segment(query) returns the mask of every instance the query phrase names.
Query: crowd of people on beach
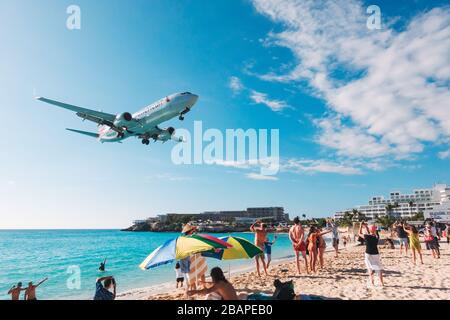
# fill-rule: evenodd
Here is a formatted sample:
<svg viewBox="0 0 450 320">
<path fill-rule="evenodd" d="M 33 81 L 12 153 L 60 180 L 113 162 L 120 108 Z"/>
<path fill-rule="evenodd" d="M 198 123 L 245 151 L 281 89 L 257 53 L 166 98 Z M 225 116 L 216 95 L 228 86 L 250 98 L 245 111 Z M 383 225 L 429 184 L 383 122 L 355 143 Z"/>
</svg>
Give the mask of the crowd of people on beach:
<svg viewBox="0 0 450 320">
<path fill-rule="evenodd" d="M 298 274 L 302 274 L 302 264 L 306 274 L 317 273 L 317 264 L 320 269 L 325 267 L 324 255 L 326 247 L 325 235 L 330 234 L 335 259 L 339 257 L 339 242 L 342 237 L 344 247 L 353 240 L 348 231 L 341 232 L 333 219 L 327 219 L 324 229 L 316 225 L 311 225 L 307 234 L 298 217 L 295 217 L 293 226 L 290 227 L 288 235 L 295 255 L 295 261 Z M 206 282 L 206 274 L 208 269 L 206 259 L 200 254 L 195 254 L 176 262 L 175 268 L 176 280 L 176 288 L 181 288 L 185 285 L 187 298 L 197 295 L 206 295 L 208 300 L 230 300 L 243 299 L 237 293 L 232 284 L 226 278 L 221 268 L 215 267 L 211 269 L 210 274 L 211 281 Z M 407 255 L 410 250 L 413 265 L 418 259 L 423 264 L 422 248 L 419 236 L 422 235 L 425 243 L 426 249 L 430 250 L 434 259 L 440 259 L 441 255 L 439 242 L 443 236 L 450 245 L 450 224 L 443 228 L 432 220 L 426 221 L 424 229 L 420 230 L 415 226 L 399 220 L 390 227 L 391 235 L 384 239 L 386 248 L 395 249 L 394 238 L 398 241 L 400 255 Z M 364 262 L 369 276 L 367 286 L 375 286 L 375 274 L 377 274 L 379 285 L 384 286 L 383 271 L 379 249 L 380 235 L 378 226 L 364 222 L 360 223 L 358 232 L 354 234 L 354 240 L 358 239 L 360 244 L 365 246 Z M 270 230 L 265 223 L 258 220 L 250 226 L 250 231 L 254 233 L 254 245 L 261 249 L 262 253 L 255 256 L 256 274 L 261 278 L 261 268 L 264 272 L 264 276 L 268 276 L 271 261 L 272 249 L 277 239 L 276 235 L 270 241 L 269 236 Z M 117 292 L 116 282 L 113 276 L 104 276 L 96 279 L 94 300 L 115 300 Z M 45 278 L 35 285 L 31 281 L 25 289 L 20 282 L 12 287 L 8 292 L 13 300 L 20 300 L 21 291 L 25 291 L 24 300 L 36 300 L 36 289 L 49 278 Z M 188 222 L 182 229 L 183 235 L 189 236 L 198 232 L 197 227 Z M 278 281 L 278 286 L 290 290 L 286 296 L 291 296 L 292 288 Z M 106 258 L 100 264 L 99 271 L 104 272 L 106 268 Z"/>
</svg>

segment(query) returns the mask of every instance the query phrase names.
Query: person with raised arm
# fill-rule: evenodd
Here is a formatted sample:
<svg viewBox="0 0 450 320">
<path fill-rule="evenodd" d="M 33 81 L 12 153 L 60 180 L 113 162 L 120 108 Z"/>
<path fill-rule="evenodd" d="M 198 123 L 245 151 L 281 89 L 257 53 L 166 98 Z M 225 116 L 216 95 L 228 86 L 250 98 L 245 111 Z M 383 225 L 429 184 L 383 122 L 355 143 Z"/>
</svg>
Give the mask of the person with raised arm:
<svg viewBox="0 0 450 320">
<path fill-rule="evenodd" d="M 368 271 L 371 285 L 374 285 L 374 272 L 378 273 L 380 284 L 382 286 L 384 286 L 383 277 L 383 269 L 381 264 L 380 257 L 378 249 L 379 236 L 375 225 L 368 226 L 367 222 L 361 222 L 359 230 L 359 237 L 363 238 L 366 246 L 365 255 L 365 263 Z M 367 233 L 363 233 L 363 227 L 366 232 Z"/>
<path fill-rule="evenodd" d="M 14 300 L 19 300 L 21 291 L 25 291 L 26 289 L 27 288 L 22 288 L 22 282 L 18 282 L 18 284 L 11 287 L 12 288 L 8 291 L 8 295 L 11 295 L 11 299 Z"/>
<path fill-rule="evenodd" d="M 46 278 L 42 280 L 36 285 L 34 285 L 33 282 L 30 281 L 27 288 L 25 290 L 24 300 L 37 300 L 36 295 L 36 288 L 38 287 L 46 281 L 49 279 L 47 278 Z"/>
<path fill-rule="evenodd" d="M 268 275 L 267 271 L 267 267 L 265 262 L 264 253 L 264 243 L 267 242 L 267 230 L 266 225 L 259 220 L 258 219 L 255 223 L 250 226 L 250 231 L 255 233 L 255 238 L 254 242 L 256 246 L 260 248 L 263 252 L 263 253 L 256 256 L 255 257 L 256 267 L 258 275 L 259 276 L 261 276 L 260 271 L 260 267 L 259 260 L 261 260 L 264 271 L 266 276 Z M 256 227 L 257 224 L 259 224 L 259 227 Z"/>
<path fill-rule="evenodd" d="M 403 223 L 403 230 L 408 234 L 409 240 L 409 245 L 412 251 L 412 259 L 415 266 L 416 262 L 416 253 L 419 255 L 421 264 L 423 264 L 423 260 L 422 256 L 421 247 L 419 236 L 419 233 L 415 226 L 413 226 L 407 227 L 405 223 Z"/>
</svg>

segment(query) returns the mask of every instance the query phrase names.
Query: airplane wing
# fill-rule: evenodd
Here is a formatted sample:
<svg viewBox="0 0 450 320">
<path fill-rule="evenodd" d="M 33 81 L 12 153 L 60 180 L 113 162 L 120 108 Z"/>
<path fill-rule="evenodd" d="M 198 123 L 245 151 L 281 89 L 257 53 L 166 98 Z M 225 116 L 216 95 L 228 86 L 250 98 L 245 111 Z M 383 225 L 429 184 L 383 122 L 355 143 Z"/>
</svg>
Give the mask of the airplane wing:
<svg viewBox="0 0 450 320">
<path fill-rule="evenodd" d="M 81 131 L 83 130 L 78 130 L 74 129 L 66 128 L 66 130 L 77 133 L 81 134 L 95 138 L 98 138 L 99 136 L 99 134 L 91 132 Z"/>
<path fill-rule="evenodd" d="M 116 119 L 116 115 L 106 113 L 89 109 L 84 108 L 53 100 L 42 97 L 35 98 L 40 101 L 60 107 L 66 109 L 76 112 L 76 115 L 84 119 L 92 121 L 98 124 L 103 124 L 108 125 L 114 127 L 113 121 Z"/>
</svg>

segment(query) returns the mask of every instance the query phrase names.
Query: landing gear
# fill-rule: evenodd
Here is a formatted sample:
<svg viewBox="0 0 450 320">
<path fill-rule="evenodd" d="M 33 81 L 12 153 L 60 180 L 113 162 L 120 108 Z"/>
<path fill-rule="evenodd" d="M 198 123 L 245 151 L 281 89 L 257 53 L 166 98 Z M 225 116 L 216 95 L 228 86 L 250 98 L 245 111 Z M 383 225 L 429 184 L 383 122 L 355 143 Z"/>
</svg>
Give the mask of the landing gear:
<svg viewBox="0 0 450 320">
<path fill-rule="evenodd" d="M 147 145 L 149 145 L 150 141 L 147 139 L 142 139 L 142 144 Z"/>
<path fill-rule="evenodd" d="M 180 121 L 183 121 L 184 119 L 184 115 L 190 111 L 190 110 L 191 109 L 187 108 L 181 112 L 179 118 Z"/>
<path fill-rule="evenodd" d="M 118 132 L 118 138 L 124 138 L 124 133 L 120 132 L 119 134 Z"/>
</svg>

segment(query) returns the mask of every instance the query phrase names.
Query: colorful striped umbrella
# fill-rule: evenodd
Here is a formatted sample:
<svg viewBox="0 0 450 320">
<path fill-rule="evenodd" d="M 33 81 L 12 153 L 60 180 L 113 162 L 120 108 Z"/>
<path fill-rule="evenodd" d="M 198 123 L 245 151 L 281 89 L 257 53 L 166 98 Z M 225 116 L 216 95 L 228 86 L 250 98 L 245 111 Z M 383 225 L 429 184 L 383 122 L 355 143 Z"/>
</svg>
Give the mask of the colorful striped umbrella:
<svg viewBox="0 0 450 320">
<path fill-rule="evenodd" d="M 165 264 L 170 263 L 175 260 L 183 259 L 197 253 L 212 250 L 230 248 L 231 245 L 220 239 L 206 235 L 196 234 L 191 236 L 181 236 L 177 238 L 166 241 L 165 243 L 154 250 L 139 266 L 142 270 L 153 268 Z"/>
<path fill-rule="evenodd" d="M 231 245 L 231 248 L 223 249 L 221 248 L 204 252 L 202 252 L 202 256 L 207 257 L 215 258 L 221 260 L 247 259 L 253 259 L 256 255 L 264 253 L 261 249 L 253 244 L 249 241 L 243 238 L 231 236 L 227 236 L 219 238 Z"/>
</svg>

